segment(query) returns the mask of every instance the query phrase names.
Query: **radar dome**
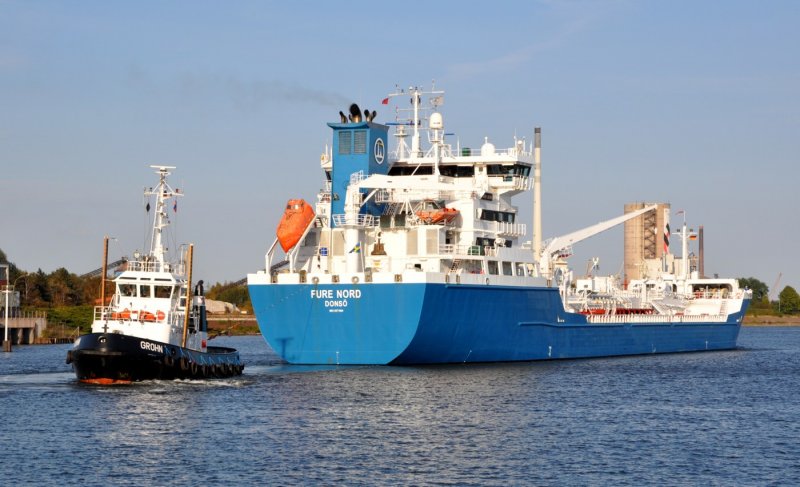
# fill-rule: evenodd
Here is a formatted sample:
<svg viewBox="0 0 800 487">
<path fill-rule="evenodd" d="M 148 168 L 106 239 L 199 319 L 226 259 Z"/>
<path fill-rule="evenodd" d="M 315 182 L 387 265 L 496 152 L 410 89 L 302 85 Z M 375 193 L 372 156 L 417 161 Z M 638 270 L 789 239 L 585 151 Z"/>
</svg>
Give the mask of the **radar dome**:
<svg viewBox="0 0 800 487">
<path fill-rule="evenodd" d="M 432 129 L 436 129 L 441 130 L 443 127 L 443 118 L 441 114 L 437 112 L 431 114 L 429 122 L 429 127 Z"/>
<path fill-rule="evenodd" d="M 485 138 L 485 143 L 482 145 L 481 150 L 481 156 L 490 156 L 495 154 L 495 147 L 493 143 L 488 142 L 488 138 L 489 137 Z"/>
</svg>

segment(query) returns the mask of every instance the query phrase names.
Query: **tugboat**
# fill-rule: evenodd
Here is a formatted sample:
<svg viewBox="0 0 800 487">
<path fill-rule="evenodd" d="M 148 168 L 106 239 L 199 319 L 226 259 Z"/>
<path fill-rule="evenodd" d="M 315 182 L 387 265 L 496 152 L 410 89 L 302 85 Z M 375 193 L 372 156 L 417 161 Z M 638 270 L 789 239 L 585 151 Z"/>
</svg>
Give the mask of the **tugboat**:
<svg viewBox="0 0 800 487">
<path fill-rule="evenodd" d="M 102 385 L 127 384 L 136 381 L 153 380 L 224 378 L 241 375 L 244 366 L 237 351 L 231 348 L 209 346 L 203 280 L 199 281 L 192 292 L 192 263 L 193 245 L 189 245 L 177 263 L 167 261 L 167 249 L 163 243 L 164 232 L 169 226 L 168 201 L 174 199 L 173 208 L 177 209 L 177 198 L 184 195 L 179 190 L 171 188 L 166 179 L 173 166 L 151 166 L 159 176 L 158 186 L 145 191 L 145 198 L 156 197 L 150 252 L 143 256 L 136 252 L 123 271 L 114 280 L 115 292 L 107 304 L 105 297 L 108 239 L 104 239 L 104 253 L 100 305 L 95 307 L 91 333 L 77 338 L 72 349 L 67 352 L 66 362 L 72 365 L 79 382 Z M 150 209 L 149 199 L 146 208 Z"/>
</svg>

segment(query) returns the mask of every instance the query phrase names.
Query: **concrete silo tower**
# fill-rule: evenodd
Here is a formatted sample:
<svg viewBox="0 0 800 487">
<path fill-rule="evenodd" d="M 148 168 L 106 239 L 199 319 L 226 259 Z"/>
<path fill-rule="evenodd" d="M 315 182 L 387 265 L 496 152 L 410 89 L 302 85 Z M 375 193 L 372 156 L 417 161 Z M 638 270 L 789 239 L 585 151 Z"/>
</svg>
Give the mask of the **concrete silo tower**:
<svg viewBox="0 0 800 487">
<path fill-rule="evenodd" d="M 641 202 L 625 204 L 624 209 L 625 214 L 656 204 L 657 208 L 624 223 L 624 281 L 626 285 L 630 280 L 648 277 L 655 277 L 672 264 L 671 260 L 669 219 L 670 211 L 670 205 L 666 203 L 649 203 Z"/>
</svg>

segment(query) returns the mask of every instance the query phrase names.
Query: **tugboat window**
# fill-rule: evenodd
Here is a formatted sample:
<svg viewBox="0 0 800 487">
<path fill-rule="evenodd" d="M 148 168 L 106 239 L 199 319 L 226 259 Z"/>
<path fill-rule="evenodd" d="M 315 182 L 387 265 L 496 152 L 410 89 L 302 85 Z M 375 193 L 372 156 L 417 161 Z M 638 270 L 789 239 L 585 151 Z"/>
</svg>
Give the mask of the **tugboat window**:
<svg viewBox="0 0 800 487">
<path fill-rule="evenodd" d="M 170 286 L 155 286 L 155 297 L 158 298 L 165 298 L 169 299 L 171 296 L 172 287 Z"/>
<path fill-rule="evenodd" d="M 150 297 L 151 293 L 151 287 L 148 285 L 142 285 L 140 286 L 139 295 L 141 297 Z"/>
<path fill-rule="evenodd" d="M 132 284 L 120 284 L 119 288 L 120 292 L 121 295 L 127 297 L 132 297 L 136 296 L 136 286 Z"/>
</svg>

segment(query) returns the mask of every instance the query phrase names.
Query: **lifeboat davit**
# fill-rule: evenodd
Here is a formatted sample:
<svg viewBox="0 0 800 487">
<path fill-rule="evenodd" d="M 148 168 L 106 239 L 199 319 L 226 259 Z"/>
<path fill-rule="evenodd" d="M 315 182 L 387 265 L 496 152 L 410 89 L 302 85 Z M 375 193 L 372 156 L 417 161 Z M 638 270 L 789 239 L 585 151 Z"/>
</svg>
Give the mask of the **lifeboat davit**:
<svg viewBox="0 0 800 487">
<path fill-rule="evenodd" d="M 302 199 L 293 199 L 288 201 L 284 214 L 277 228 L 277 237 L 284 252 L 287 252 L 297 244 L 308 226 L 313 221 L 315 214 L 310 205 Z"/>
</svg>

